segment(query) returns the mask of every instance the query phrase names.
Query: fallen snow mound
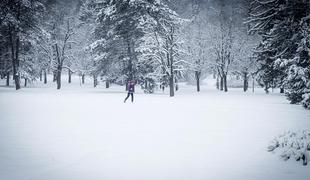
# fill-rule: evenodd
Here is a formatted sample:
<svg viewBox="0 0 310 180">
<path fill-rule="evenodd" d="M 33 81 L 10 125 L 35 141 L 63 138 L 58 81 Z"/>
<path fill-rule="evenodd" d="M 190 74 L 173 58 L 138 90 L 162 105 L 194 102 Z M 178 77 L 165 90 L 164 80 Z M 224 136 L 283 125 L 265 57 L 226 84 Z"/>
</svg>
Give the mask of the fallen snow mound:
<svg viewBox="0 0 310 180">
<path fill-rule="evenodd" d="M 293 158 L 297 161 L 301 161 L 302 160 L 303 165 L 307 165 L 310 160 L 309 156 L 310 148 L 310 132 L 306 130 L 305 130 L 297 132 L 293 132 L 289 131 L 282 134 L 275 138 L 268 147 L 268 151 L 270 152 L 274 152 L 281 155 L 279 156 L 285 161 L 291 158 Z"/>
</svg>

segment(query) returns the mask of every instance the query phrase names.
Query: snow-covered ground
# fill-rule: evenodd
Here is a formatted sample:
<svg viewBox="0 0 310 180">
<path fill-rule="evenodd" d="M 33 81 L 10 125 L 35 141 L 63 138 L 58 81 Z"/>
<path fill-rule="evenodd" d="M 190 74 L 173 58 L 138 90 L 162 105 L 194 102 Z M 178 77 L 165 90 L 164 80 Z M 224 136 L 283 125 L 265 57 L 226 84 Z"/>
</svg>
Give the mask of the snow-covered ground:
<svg viewBox="0 0 310 180">
<path fill-rule="evenodd" d="M 228 93 L 218 92 L 207 82 L 202 88 L 202 92 L 196 94 L 194 86 L 182 85 L 174 98 L 170 98 L 166 93 L 144 94 L 138 88 L 134 102 L 123 103 L 126 94 L 124 87 L 114 86 L 106 90 L 102 85 L 96 88 L 92 88 L 90 79 L 87 85 L 79 86 L 78 79 L 74 79 L 75 84 L 67 85 L 64 78 L 63 89 L 59 91 L 55 90 L 55 85 L 41 85 L 38 81 L 40 88 L 35 87 L 25 88 L 16 92 L 13 88 L 0 87 L 0 180 L 207 180 L 229 180 L 233 179 L 256 180 L 308 180 L 310 176 L 310 166 L 304 166 L 294 161 L 283 162 L 278 155 L 266 151 L 271 139 L 288 130 L 296 131 L 310 128 L 310 112 L 297 105 L 290 105 L 283 95 L 276 93 L 267 95 L 259 88 L 255 93 L 249 92 L 245 93 L 238 89 L 231 89 Z"/>
</svg>

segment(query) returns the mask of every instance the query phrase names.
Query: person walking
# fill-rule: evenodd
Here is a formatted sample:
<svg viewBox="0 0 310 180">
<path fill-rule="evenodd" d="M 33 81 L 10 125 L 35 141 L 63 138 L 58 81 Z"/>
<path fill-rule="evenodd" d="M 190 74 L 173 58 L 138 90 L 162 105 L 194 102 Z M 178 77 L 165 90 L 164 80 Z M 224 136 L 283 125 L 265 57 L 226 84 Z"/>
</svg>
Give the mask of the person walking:
<svg viewBox="0 0 310 180">
<path fill-rule="evenodd" d="M 132 80 L 130 80 L 127 85 L 128 89 L 128 93 L 126 99 L 125 97 L 124 103 L 126 103 L 126 102 L 129 97 L 130 95 L 131 97 L 131 102 L 135 101 L 134 100 L 134 95 L 133 94 L 135 90 L 134 88 L 135 84 L 136 83 Z"/>
</svg>

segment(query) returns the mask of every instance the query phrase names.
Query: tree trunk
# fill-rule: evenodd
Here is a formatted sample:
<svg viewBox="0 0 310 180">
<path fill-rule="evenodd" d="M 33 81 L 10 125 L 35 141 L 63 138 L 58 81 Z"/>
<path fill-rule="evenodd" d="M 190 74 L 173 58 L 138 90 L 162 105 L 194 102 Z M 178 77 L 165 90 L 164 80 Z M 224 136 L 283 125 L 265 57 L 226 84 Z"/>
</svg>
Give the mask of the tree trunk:
<svg viewBox="0 0 310 180">
<path fill-rule="evenodd" d="M 61 87 L 61 71 L 62 71 L 61 67 L 58 67 L 57 74 L 57 78 L 56 76 L 57 80 L 57 89 L 60 89 Z"/>
<path fill-rule="evenodd" d="M 308 151 L 307 151 L 303 153 L 301 158 L 303 162 L 303 164 L 305 167 L 308 163 L 309 159 L 307 158 L 309 158 Z"/>
<path fill-rule="evenodd" d="M 20 85 L 20 81 L 19 64 L 20 66 L 19 53 L 20 42 L 19 33 L 20 29 L 15 27 L 10 26 L 10 37 L 11 53 L 13 72 L 13 77 L 15 84 L 16 90 L 18 90 L 22 87 Z M 16 19 L 18 23 L 20 19 L 20 15 L 21 3 L 19 0 L 16 5 L 17 11 L 17 15 Z"/>
<path fill-rule="evenodd" d="M 85 82 L 85 74 L 82 74 L 82 84 L 86 83 Z"/>
<path fill-rule="evenodd" d="M 13 73 L 13 77 L 15 84 L 16 90 L 19 90 L 21 88 L 20 83 L 20 77 L 18 69 L 19 69 L 19 56 L 18 58 L 19 52 L 19 39 L 17 36 L 16 40 L 16 44 L 15 46 L 17 47 L 14 47 L 14 38 L 12 33 L 11 36 L 11 53 L 12 59 Z"/>
<path fill-rule="evenodd" d="M 177 79 L 175 79 L 175 91 L 178 91 L 179 88 Z"/>
<path fill-rule="evenodd" d="M 15 67 L 13 71 L 14 72 L 14 76 L 13 74 L 15 84 L 16 90 L 19 90 L 21 88 L 20 83 L 20 77 L 18 72 L 17 71 L 17 67 Z"/>
<path fill-rule="evenodd" d="M 25 78 L 24 81 L 24 87 L 27 87 L 27 78 Z"/>
<path fill-rule="evenodd" d="M 216 87 L 219 91 L 219 76 L 217 76 L 216 79 Z"/>
<path fill-rule="evenodd" d="M 202 74 L 198 71 L 195 71 L 196 84 L 197 88 L 197 92 L 200 92 L 200 74 Z"/>
<path fill-rule="evenodd" d="M 267 82 L 264 82 L 264 89 L 266 94 L 270 93 L 269 92 L 269 87 Z"/>
<path fill-rule="evenodd" d="M 220 91 L 223 91 L 224 87 L 223 89 L 223 77 L 221 75 L 220 80 Z"/>
<path fill-rule="evenodd" d="M 199 78 L 196 79 L 197 87 L 197 92 L 200 92 L 200 82 Z"/>
<path fill-rule="evenodd" d="M 109 80 L 106 80 L 105 84 L 107 89 L 108 87 L 109 89 L 110 85 Z"/>
<path fill-rule="evenodd" d="M 170 49 L 169 50 L 168 60 L 170 60 L 170 77 L 169 81 L 170 89 L 170 97 L 173 97 L 175 93 L 174 90 L 174 69 L 173 65 L 174 66 L 173 45 L 174 38 L 173 33 L 174 33 L 174 29 L 172 26 L 171 31 L 170 38 L 168 38 L 169 40 Z"/>
<path fill-rule="evenodd" d="M 57 72 L 53 72 L 53 82 L 56 82 L 57 80 Z"/>
<path fill-rule="evenodd" d="M 145 81 L 145 90 L 149 89 L 148 88 L 148 83 L 146 79 Z"/>
<path fill-rule="evenodd" d="M 169 83 L 170 93 L 170 97 L 173 97 L 174 95 L 174 83 L 173 74 L 171 78 L 170 76 Z"/>
<path fill-rule="evenodd" d="M 225 74 L 224 73 L 223 78 L 224 92 L 227 92 L 228 91 L 227 84 L 227 75 Z"/>
<path fill-rule="evenodd" d="M 42 80 L 42 70 L 40 70 L 40 78 L 39 76 L 41 82 Z"/>
<path fill-rule="evenodd" d="M 71 83 L 71 77 L 72 73 L 71 70 L 68 70 L 68 83 Z"/>
<path fill-rule="evenodd" d="M 284 88 L 282 86 L 280 89 L 280 93 L 284 93 Z"/>
<path fill-rule="evenodd" d="M 57 76 L 56 74 L 57 81 L 56 79 L 57 83 L 57 89 L 60 89 L 61 87 L 61 80 L 62 68 L 63 64 L 61 58 L 59 54 L 58 46 L 56 42 L 55 46 L 57 61 L 58 65 L 57 63 L 57 72 L 56 70 Z"/>
<path fill-rule="evenodd" d="M 252 78 L 252 82 L 253 80 L 252 85 L 252 91 L 254 94 L 255 83 L 255 79 L 253 75 Z"/>
<path fill-rule="evenodd" d="M 94 74 L 93 79 L 95 80 L 93 81 L 94 85 L 95 88 L 97 85 L 97 78 Z"/>
<path fill-rule="evenodd" d="M 248 73 L 246 72 L 244 72 L 243 75 L 244 76 L 243 79 L 244 80 L 243 87 L 244 92 L 246 92 L 248 89 Z"/>
<path fill-rule="evenodd" d="M 164 92 L 165 88 L 164 84 L 162 87 L 162 91 Z"/>
<path fill-rule="evenodd" d="M 44 71 L 44 84 L 47 84 L 47 73 L 45 68 Z"/>
<path fill-rule="evenodd" d="M 10 72 L 8 71 L 6 75 L 6 86 L 9 86 L 10 82 Z"/>
</svg>

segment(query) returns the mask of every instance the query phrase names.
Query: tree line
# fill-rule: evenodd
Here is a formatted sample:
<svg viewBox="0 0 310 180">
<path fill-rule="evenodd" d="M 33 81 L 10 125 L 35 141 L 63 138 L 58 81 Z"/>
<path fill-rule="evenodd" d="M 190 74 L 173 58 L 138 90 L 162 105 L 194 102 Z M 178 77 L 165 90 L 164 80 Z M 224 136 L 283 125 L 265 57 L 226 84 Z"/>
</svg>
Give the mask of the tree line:
<svg viewBox="0 0 310 180">
<path fill-rule="evenodd" d="M 0 35 L 0 66 L 1 78 L 7 78 L 8 86 L 10 77 L 14 79 L 15 88 L 20 90 L 20 83 L 23 78 L 25 83 L 39 79 L 47 83 L 47 74 L 52 74 L 57 88 L 61 88 L 63 71 L 68 72 L 68 83 L 70 83 L 72 74 L 79 74 L 84 84 L 85 76 L 93 77 L 95 87 L 101 78 L 109 88 L 109 83 L 125 84 L 128 80 L 133 79 L 137 81 L 147 93 L 152 93 L 156 87 L 163 89 L 168 88 L 170 96 L 174 96 L 175 92 L 178 88 L 178 82 L 186 80 L 196 83 L 197 91 L 200 91 L 201 80 L 209 74 L 213 74 L 218 90 L 228 91 L 228 81 L 232 78 L 243 78 L 243 90 L 248 91 L 249 79 L 256 80 L 268 93 L 270 88 L 280 88 L 288 97 L 292 103 L 303 103 L 305 107 L 309 107 L 309 0 L 290 1 L 284 0 L 236 0 L 232 1 L 222 0 L 199 1 L 195 0 L 170 1 L 162 0 L 128 0 L 124 1 L 108 0 L 82 0 L 78 1 L 68 0 L 64 1 L 54 0 L 3 0 L 1 4 Z"/>
</svg>

